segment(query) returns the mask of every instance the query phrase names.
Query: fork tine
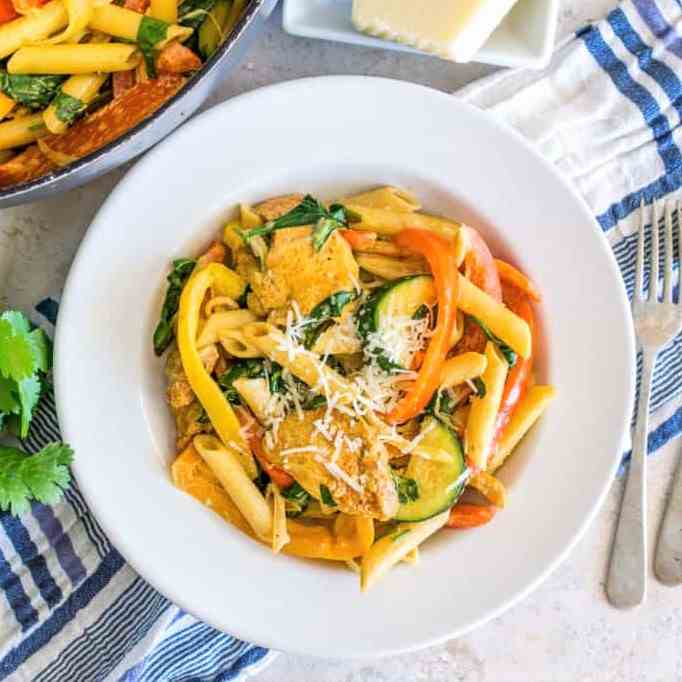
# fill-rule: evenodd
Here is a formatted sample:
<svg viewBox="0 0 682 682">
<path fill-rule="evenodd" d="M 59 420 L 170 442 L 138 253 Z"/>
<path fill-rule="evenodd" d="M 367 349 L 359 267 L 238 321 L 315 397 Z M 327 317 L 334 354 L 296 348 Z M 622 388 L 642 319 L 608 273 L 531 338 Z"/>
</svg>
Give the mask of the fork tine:
<svg viewBox="0 0 682 682">
<path fill-rule="evenodd" d="M 648 295 L 649 301 L 657 302 L 658 294 L 659 262 L 659 224 L 658 203 L 655 199 L 652 204 L 651 248 L 649 288 Z"/>
<path fill-rule="evenodd" d="M 633 301 L 642 300 L 643 272 L 645 229 L 645 205 L 643 197 L 640 203 L 640 221 L 637 251 L 637 257 L 635 271 L 635 285 L 633 295 Z"/>
<path fill-rule="evenodd" d="M 673 253 L 674 247 L 672 217 L 672 202 L 667 201 L 665 205 L 665 235 L 664 240 L 665 256 L 663 278 L 664 278 L 663 301 L 670 303 L 672 302 L 672 291 L 673 287 L 672 283 L 673 273 Z"/>
</svg>

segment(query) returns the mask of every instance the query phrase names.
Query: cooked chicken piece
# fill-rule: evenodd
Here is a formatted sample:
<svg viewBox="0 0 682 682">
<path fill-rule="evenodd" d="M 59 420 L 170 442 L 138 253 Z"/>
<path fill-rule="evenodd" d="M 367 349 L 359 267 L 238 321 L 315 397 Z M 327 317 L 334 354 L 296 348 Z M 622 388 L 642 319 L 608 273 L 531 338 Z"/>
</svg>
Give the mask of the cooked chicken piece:
<svg viewBox="0 0 682 682">
<path fill-rule="evenodd" d="M 250 281 L 253 291 L 265 310 L 285 310 L 291 300 L 295 300 L 304 315 L 309 313 L 316 305 L 334 293 L 344 290 L 349 291 L 354 289 L 359 276 L 359 270 L 349 245 L 337 232 L 333 233 L 319 252 L 314 251 L 310 227 L 298 227 L 276 231 L 266 260 L 267 272 L 251 272 Z"/>
<path fill-rule="evenodd" d="M 335 411 L 330 419 L 325 420 L 326 408 L 304 412 L 302 421 L 295 413 L 289 414 L 279 426 L 277 445 L 267 453 L 272 462 L 284 468 L 316 499 L 321 499 L 320 485 L 327 487 L 339 511 L 349 514 L 367 516 L 379 519 L 393 518 L 400 504 L 391 474 L 386 449 L 371 447 L 377 440 L 375 431 Z M 289 450 L 309 446 L 317 448 L 315 452 L 286 452 Z M 330 438 L 325 437 L 316 427 L 315 422 Z"/>
<path fill-rule="evenodd" d="M 191 388 L 184 371 L 178 349 L 173 346 L 168 355 L 165 370 L 169 383 L 167 393 L 167 398 L 176 422 L 176 444 L 178 451 L 182 450 L 194 435 L 211 430 L 210 422 L 206 420 L 204 411 Z M 215 345 L 209 345 L 199 351 L 200 356 L 207 371 L 211 373 L 220 357 L 218 350 Z"/>
<path fill-rule="evenodd" d="M 293 194 L 270 198 L 253 207 L 253 210 L 266 221 L 274 220 L 287 213 L 300 204 L 303 198 L 302 194 Z"/>
</svg>

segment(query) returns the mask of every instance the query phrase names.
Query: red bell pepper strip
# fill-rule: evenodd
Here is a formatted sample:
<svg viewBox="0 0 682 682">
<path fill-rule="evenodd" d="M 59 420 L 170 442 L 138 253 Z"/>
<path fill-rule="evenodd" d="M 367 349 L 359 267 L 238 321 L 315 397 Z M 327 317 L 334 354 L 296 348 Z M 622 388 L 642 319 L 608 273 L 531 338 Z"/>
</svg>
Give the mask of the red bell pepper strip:
<svg viewBox="0 0 682 682">
<path fill-rule="evenodd" d="M 451 509 L 450 516 L 445 526 L 454 529 L 466 529 L 478 527 L 486 524 L 493 518 L 497 510 L 496 506 L 490 505 L 485 506 L 468 504 L 458 504 Z"/>
<path fill-rule="evenodd" d="M 495 437 L 490 451 L 494 451 L 495 445 L 503 433 L 516 407 L 529 389 L 533 365 L 533 354 L 527 358 L 517 357 L 516 363 L 507 376 L 497 417 Z M 503 282 L 503 300 L 507 307 L 528 323 L 533 339 L 535 334 L 535 322 L 532 307 L 526 293 L 513 285 Z"/>
<path fill-rule="evenodd" d="M 437 296 L 438 314 L 436 327 L 428 345 L 420 370 L 414 383 L 404 396 L 388 415 L 389 423 L 402 423 L 416 416 L 424 409 L 439 386 L 441 370 L 449 349 L 449 342 L 456 319 L 457 305 L 459 297 L 459 274 L 454 266 L 455 256 L 453 245 L 444 238 L 430 231 L 422 229 L 408 228 L 394 237 L 394 243 L 399 247 L 422 255 L 427 261 L 433 275 Z"/>
<path fill-rule="evenodd" d="M 2 24 L 12 20 L 19 16 L 14 7 L 12 0 L 0 0 L 0 24 Z"/>
<path fill-rule="evenodd" d="M 524 292 L 529 298 L 536 302 L 541 302 L 541 295 L 535 284 L 524 274 L 516 268 L 508 263 L 498 259 L 494 260 L 501 281 L 512 285 Z"/>
<path fill-rule="evenodd" d="M 343 229 L 341 232 L 341 236 L 345 239 L 352 249 L 361 251 L 372 246 L 377 239 L 377 233 L 373 232 L 349 229 Z"/>
<path fill-rule="evenodd" d="M 295 483 L 295 479 L 284 470 L 276 466 L 271 464 L 264 449 L 263 450 L 261 439 L 256 435 L 249 437 L 249 444 L 252 452 L 262 468 L 270 478 L 280 489 L 284 489 L 288 488 Z"/>
</svg>

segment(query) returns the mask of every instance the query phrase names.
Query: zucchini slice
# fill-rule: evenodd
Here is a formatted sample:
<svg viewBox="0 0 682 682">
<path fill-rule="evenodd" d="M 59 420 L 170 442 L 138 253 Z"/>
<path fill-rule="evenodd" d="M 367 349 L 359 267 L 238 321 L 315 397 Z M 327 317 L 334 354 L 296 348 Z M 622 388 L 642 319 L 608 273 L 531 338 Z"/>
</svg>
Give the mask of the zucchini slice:
<svg viewBox="0 0 682 682">
<path fill-rule="evenodd" d="M 416 313 L 424 306 L 432 306 L 436 301 L 436 294 L 432 277 L 428 275 L 412 275 L 391 281 L 375 290 L 360 308 L 357 315 L 358 331 L 366 346 L 372 346 L 371 339 L 378 332 L 392 348 L 372 349 L 371 353 L 377 357 L 378 364 L 386 371 L 408 368 L 414 351 L 405 344 L 399 343 L 405 337 L 401 332 L 405 320 L 414 318 Z"/>
<path fill-rule="evenodd" d="M 232 0 L 217 0 L 213 7 L 207 14 L 198 31 L 198 45 L 201 55 L 204 59 L 208 59 L 218 47 L 221 43 L 224 37 L 223 30 L 225 28 L 232 5 Z"/>
<path fill-rule="evenodd" d="M 404 477 L 416 480 L 419 495 L 418 499 L 401 504 L 395 519 L 401 521 L 414 522 L 428 519 L 452 507 L 463 491 L 468 477 L 468 471 L 459 439 L 452 429 L 434 417 L 429 417 L 424 420 L 422 429 L 428 431 L 419 445 L 450 454 L 450 462 L 444 462 L 426 459 L 412 454 Z"/>
</svg>

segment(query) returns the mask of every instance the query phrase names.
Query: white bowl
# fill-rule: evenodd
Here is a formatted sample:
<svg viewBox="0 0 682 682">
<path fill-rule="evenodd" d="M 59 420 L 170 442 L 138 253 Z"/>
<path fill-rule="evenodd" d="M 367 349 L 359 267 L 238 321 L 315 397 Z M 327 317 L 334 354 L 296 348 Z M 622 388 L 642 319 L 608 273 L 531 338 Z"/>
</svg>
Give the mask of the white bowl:
<svg viewBox="0 0 682 682">
<path fill-rule="evenodd" d="M 559 5 L 559 0 L 520 0 L 475 56 L 473 61 L 495 65 L 510 67 L 544 68 L 550 60 L 555 38 Z M 365 35 L 357 30 L 351 22 L 352 0 L 284 0 L 283 27 L 289 34 L 379 48 L 425 54 L 402 44 Z"/>
<path fill-rule="evenodd" d="M 76 449 L 75 474 L 90 506 L 110 538 L 138 572 L 172 600 L 206 622 L 242 638 L 281 650 L 332 657 L 375 656 L 423 647 L 463 633 L 493 617 L 536 586 L 572 547 L 596 512 L 616 471 L 633 395 L 634 348 L 626 296 L 608 245 L 586 206 L 557 172 L 516 134 L 487 115 L 431 89 L 395 81 L 358 77 L 328 77 L 290 82 L 248 93 L 209 110 L 160 144 L 127 174 L 99 211 L 79 251 L 67 283 L 57 328 L 55 369 L 58 409 L 64 436 Z M 174 456 L 173 429 L 165 402 L 162 363 L 152 355 L 152 334 L 159 312 L 169 260 L 196 252 L 212 238 L 235 204 L 289 191 L 308 191 L 327 198 L 385 182 L 411 188 L 430 210 L 461 219 L 479 228 L 499 256 L 513 260 L 534 278 L 544 294 L 539 379 L 557 385 L 558 397 L 503 473 L 509 488 L 508 506 L 487 526 L 471 532 L 442 532 L 424 546 L 419 566 L 399 566 L 368 594 L 360 594 L 357 576 L 343 567 L 273 555 L 171 484 L 168 467 Z"/>
</svg>

